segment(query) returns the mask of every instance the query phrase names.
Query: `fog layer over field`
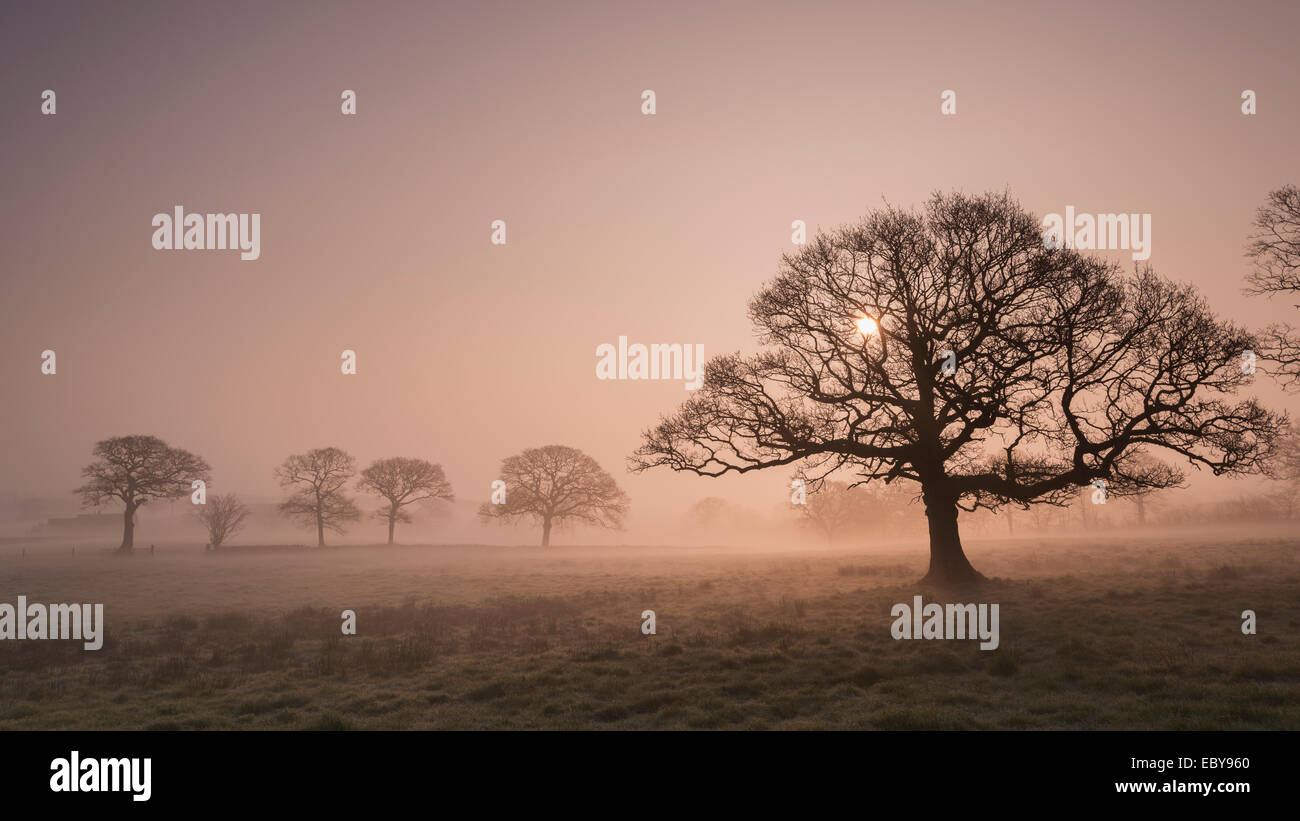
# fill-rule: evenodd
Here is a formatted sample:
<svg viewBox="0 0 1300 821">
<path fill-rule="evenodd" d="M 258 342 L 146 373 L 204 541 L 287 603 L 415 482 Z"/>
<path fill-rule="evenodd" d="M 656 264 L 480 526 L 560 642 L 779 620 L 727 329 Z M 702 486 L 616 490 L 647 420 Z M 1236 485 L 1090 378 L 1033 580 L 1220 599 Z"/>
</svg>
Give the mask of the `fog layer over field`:
<svg viewBox="0 0 1300 821">
<path fill-rule="evenodd" d="M 0 587 L 38 601 L 103 601 L 107 628 L 103 650 L 87 652 L 74 642 L 3 642 L 0 727 L 191 728 L 631 727 L 870 728 L 1300 728 L 1294 693 L 1300 682 L 1294 592 L 1300 582 L 1300 544 L 1292 537 L 1235 538 L 1185 532 L 1139 537 L 971 540 L 969 555 L 993 580 L 980 598 L 1001 605 L 1000 645 L 989 652 L 968 641 L 896 641 L 891 635 L 891 607 L 927 593 L 914 585 L 927 566 L 924 543 L 857 549 L 740 550 L 732 548 L 431 546 L 231 549 L 207 554 L 191 545 L 160 545 L 156 554 L 36 552 L 4 558 Z M 1258 635 L 1243 635 L 1241 614 L 1248 608 L 1258 615 Z M 355 613 L 356 635 L 340 634 L 343 610 Z M 656 634 L 641 631 L 646 610 L 656 611 Z"/>
</svg>

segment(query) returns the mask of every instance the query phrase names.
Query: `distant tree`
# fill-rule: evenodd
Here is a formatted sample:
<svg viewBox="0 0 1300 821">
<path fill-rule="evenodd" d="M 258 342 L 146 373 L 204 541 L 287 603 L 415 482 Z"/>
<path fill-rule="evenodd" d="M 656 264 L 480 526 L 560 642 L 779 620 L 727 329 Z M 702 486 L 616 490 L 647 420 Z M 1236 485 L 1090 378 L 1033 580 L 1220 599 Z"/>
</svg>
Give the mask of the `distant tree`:
<svg viewBox="0 0 1300 821">
<path fill-rule="evenodd" d="M 201 458 L 185 450 L 171 447 L 155 436 L 133 435 L 106 439 L 97 443 L 92 452 L 96 460 L 81 471 L 86 482 L 75 491 L 83 496 L 83 505 L 96 507 L 109 502 L 120 501 L 124 504 L 123 537 L 119 551 L 131 552 L 134 542 L 134 518 L 137 510 L 151 499 L 176 499 L 191 493 L 193 480 L 210 481 L 210 466 Z"/>
<path fill-rule="evenodd" d="M 453 501 L 454 495 L 452 487 L 445 477 L 441 466 L 422 459 L 396 457 L 377 460 L 362 471 L 358 486 L 361 490 L 381 497 L 385 502 L 375 513 L 376 517 L 388 521 L 388 544 L 393 544 L 395 524 L 399 522 L 407 523 L 412 520 L 410 515 L 404 508 L 415 503 L 437 499 Z"/>
<path fill-rule="evenodd" d="M 1255 229 L 1246 253 L 1254 262 L 1255 268 L 1247 277 L 1247 294 L 1269 296 L 1281 295 L 1293 297 L 1300 292 L 1300 187 L 1287 185 L 1270 193 L 1265 203 L 1257 211 L 1253 225 Z M 1300 388 L 1300 332 L 1287 322 L 1267 327 L 1262 334 L 1261 349 L 1256 352 L 1272 366 L 1268 369 L 1289 390 Z"/>
<path fill-rule="evenodd" d="M 360 512 L 351 498 L 345 495 L 344 488 L 355 474 L 355 459 L 340 448 L 327 447 L 288 457 L 276 471 L 276 476 L 283 487 L 294 489 L 289 498 L 279 505 L 281 513 L 316 529 L 319 547 L 325 546 L 324 535 L 326 530 L 338 533 L 346 532 L 343 523 L 360 519 Z"/>
<path fill-rule="evenodd" d="M 1148 486 L 1130 488 L 1127 495 L 1136 507 L 1139 525 L 1146 525 L 1148 518 L 1147 508 L 1153 497 L 1167 490 L 1183 487 L 1182 477 L 1173 469 L 1142 451 L 1136 451 L 1132 457 L 1138 471 L 1144 474 L 1152 474 L 1163 471 L 1167 474 L 1165 478 Z"/>
<path fill-rule="evenodd" d="M 703 386 L 673 414 L 648 431 L 632 462 L 634 471 L 661 466 L 709 477 L 796 465 L 806 473 L 852 472 L 858 481 L 905 480 L 918 483 L 929 524 L 930 566 L 925 581 L 942 586 L 972 585 L 984 579 L 970 564 L 960 543 L 958 512 L 1061 500 L 1101 478 L 1112 496 L 1181 478 L 1176 471 L 1143 472 L 1128 454 L 1155 449 L 1219 475 L 1258 473 L 1285 418 L 1235 394 L 1253 379 L 1241 369 L 1242 352 L 1256 346 L 1255 336 L 1215 316 L 1195 289 L 1163 279 L 1144 266 L 1128 277 L 1117 265 L 1045 241 L 1039 220 L 1005 194 L 968 195 L 936 193 L 920 213 L 886 206 L 857 223 L 818 237 L 783 257 L 780 272 L 750 303 L 749 314 L 766 348 L 753 356 L 723 355 L 706 364 Z"/>
<path fill-rule="evenodd" d="M 910 529 L 914 522 L 909 520 L 909 509 L 916 495 L 909 487 L 900 482 L 851 483 L 823 478 L 819 480 L 798 476 L 807 482 L 808 493 L 805 504 L 791 506 L 800 518 L 825 536 L 828 546 L 834 546 L 841 535 L 854 530 L 860 537 L 879 540 L 896 536 Z"/>
<path fill-rule="evenodd" d="M 1157 491 L 1153 488 L 1145 488 L 1132 494 L 1131 498 L 1136 508 L 1138 516 L 1138 524 L 1143 527 L 1147 522 L 1147 508 L 1148 498 Z"/>
<path fill-rule="evenodd" d="M 552 526 L 570 521 L 617 529 L 621 528 L 629 506 L 628 498 L 615 481 L 593 458 L 574 448 L 557 445 L 550 445 L 539 448 L 529 449 L 502 461 L 499 476 L 506 484 L 506 500 L 504 504 L 485 503 L 480 507 L 479 516 L 485 521 L 495 520 L 514 521 L 524 517 L 542 524 L 542 547 L 549 546 Z"/>
<path fill-rule="evenodd" d="M 1267 476 L 1274 482 L 1275 490 L 1271 495 L 1280 515 L 1287 520 L 1294 518 L 1297 505 L 1300 500 L 1300 433 L 1291 431 L 1282 439 L 1276 457 L 1271 464 Z"/>
<path fill-rule="evenodd" d="M 692 527 L 703 528 L 707 529 L 718 525 L 724 520 L 731 510 L 731 506 L 725 499 L 710 496 L 700 499 L 691 506 L 687 513 L 687 521 Z"/>
<path fill-rule="evenodd" d="M 814 528 L 824 536 L 828 547 L 833 546 L 836 536 L 853 527 L 867 523 L 869 516 L 867 509 L 869 500 L 867 492 L 860 487 L 855 488 L 842 481 L 824 480 L 809 489 L 804 503 L 791 505 L 796 514 L 806 523 Z"/>
<path fill-rule="evenodd" d="M 205 504 L 197 507 L 197 517 L 208 532 L 209 544 L 213 550 L 218 549 L 241 528 L 249 514 L 249 508 L 234 494 L 208 496 Z"/>
<path fill-rule="evenodd" d="M 1034 505 L 1029 510 L 1030 517 L 1033 523 L 1032 529 L 1037 531 L 1056 530 L 1066 526 L 1067 512 L 1064 505 Z"/>
</svg>

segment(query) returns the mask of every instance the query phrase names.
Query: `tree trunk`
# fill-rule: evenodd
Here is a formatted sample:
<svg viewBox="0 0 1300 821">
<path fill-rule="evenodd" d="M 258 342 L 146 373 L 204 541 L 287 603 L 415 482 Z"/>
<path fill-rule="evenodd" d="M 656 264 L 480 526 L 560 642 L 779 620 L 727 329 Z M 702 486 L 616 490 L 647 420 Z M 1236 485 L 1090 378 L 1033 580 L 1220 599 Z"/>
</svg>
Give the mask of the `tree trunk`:
<svg viewBox="0 0 1300 821">
<path fill-rule="evenodd" d="M 318 547 L 325 547 L 324 537 L 323 518 L 318 511 L 317 518 Z"/>
<path fill-rule="evenodd" d="M 922 583 L 949 588 L 966 587 L 976 585 L 987 579 L 975 570 L 965 555 L 960 540 L 956 499 L 943 492 L 923 489 L 930 540 L 931 558 L 929 569 Z"/>
<path fill-rule="evenodd" d="M 131 505 L 127 505 L 124 514 L 124 530 L 122 542 L 119 547 L 119 551 L 124 552 L 131 552 L 133 549 L 134 537 L 134 515 L 136 511 L 136 506 Z"/>
<path fill-rule="evenodd" d="M 552 522 L 550 518 L 545 518 L 543 524 L 543 533 L 541 545 L 543 547 L 548 547 L 550 543 L 550 537 L 552 525 Z"/>
<path fill-rule="evenodd" d="M 387 545 L 394 545 L 394 532 L 397 513 L 397 509 L 394 507 L 390 512 L 388 519 L 388 536 Z"/>
</svg>

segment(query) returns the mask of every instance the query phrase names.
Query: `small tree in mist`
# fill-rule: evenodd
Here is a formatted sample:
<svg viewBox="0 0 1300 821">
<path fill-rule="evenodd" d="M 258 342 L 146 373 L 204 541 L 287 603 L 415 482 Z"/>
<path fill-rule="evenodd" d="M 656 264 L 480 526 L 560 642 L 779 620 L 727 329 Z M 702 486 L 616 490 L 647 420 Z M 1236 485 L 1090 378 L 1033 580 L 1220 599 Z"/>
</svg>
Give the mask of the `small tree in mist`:
<svg viewBox="0 0 1300 821">
<path fill-rule="evenodd" d="M 324 535 L 326 530 L 338 533 L 345 533 L 344 522 L 359 520 L 360 512 L 351 498 L 344 494 L 344 488 L 355 473 L 355 459 L 343 450 L 333 447 L 327 447 L 288 457 L 275 473 L 282 487 L 293 489 L 292 494 L 279 507 L 281 513 L 308 526 L 315 526 L 319 546 L 325 546 Z"/>
<path fill-rule="evenodd" d="M 213 550 L 218 549 L 240 529 L 249 515 L 249 508 L 234 494 L 208 496 L 205 505 L 197 506 L 197 517 L 208 533 L 209 544 Z"/>
<path fill-rule="evenodd" d="M 983 580 L 962 551 L 958 512 L 1061 500 L 1100 478 L 1113 496 L 1182 480 L 1177 469 L 1147 469 L 1133 454 L 1160 451 L 1217 474 L 1252 474 L 1265 464 L 1284 418 L 1233 394 L 1252 380 L 1241 368 L 1242 352 L 1257 347 L 1253 335 L 1216 317 L 1193 288 L 1163 280 L 1147 267 L 1125 276 L 1119 267 L 1069 249 L 1046 247 L 1038 220 L 1005 194 L 970 195 L 936 193 L 921 213 L 886 207 L 784 256 L 778 275 L 750 302 L 750 316 L 768 349 L 754 356 L 717 356 L 706 365 L 704 384 L 678 411 L 648 431 L 633 459 L 634 470 L 664 467 L 711 477 L 798 464 L 813 482 L 842 469 L 864 482 L 905 479 L 919 484 L 929 528 L 930 565 L 925 582 L 960 586 Z"/>
<path fill-rule="evenodd" d="M 96 460 L 81 471 L 86 482 L 75 491 L 83 496 L 83 505 L 96 507 L 109 502 L 120 501 L 124 504 L 123 537 L 118 550 L 130 553 L 134 543 L 134 518 L 137 510 L 151 499 L 176 499 L 190 494 L 193 480 L 210 481 L 210 466 L 201 458 L 185 450 L 171 447 L 158 437 L 139 435 L 108 438 L 97 443 L 92 452 Z"/>
<path fill-rule="evenodd" d="M 387 544 L 393 544 L 395 526 L 397 522 L 409 523 L 412 519 L 405 507 L 420 502 L 439 499 L 449 501 L 455 500 L 452 487 L 445 477 L 441 466 L 422 459 L 395 457 L 377 460 L 362 471 L 357 488 L 381 497 L 385 502 L 375 513 L 376 517 L 387 521 L 388 529 Z"/>
<path fill-rule="evenodd" d="M 1154 497 L 1166 490 L 1183 487 L 1182 477 L 1170 467 L 1139 450 L 1132 458 L 1135 465 L 1143 474 L 1152 474 L 1162 471 L 1168 473 L 1164 479 L 1146 486 L 1131 488 L 1128 495 L 1136 509 L 1139 525 L 1146 526 L 1148 519 L 1148 507 Z"/>
<path fill-rule="evenodd" d="M 722 498 L 716 497 L 705 497 L 692 504 L 686 515 L 687 524 L 693 528 L 710 529 L 729 520 L 735 512 L 732 505 Z"/>
<path fill-rule="evenodd" d="M 725 542 L 749 540 L 762 533 L 771 533 L 771 528 L 765 515 L 718 497 L 705 497 L 692 504 L 685 512 L 682 522 L 688 538 L 694 540 L 721 540 Z"/>
<path fill-rule="evenodd" d="M 809 493 L 803 503 L 791 505 L 799 518 L 825 536 L 827 546 L 833 546 L 836 536 L 847 530 L 866 523 L 868 515 L 866 508 L 867 494 L 860 488 L 851 487 L 847 482 L 826 480 L 819 483 L 817 489 Z"/>
<path fill-rule="evenodd" d="M 1277 295 L 1292 297 L 1300 292 L 1300 187 L 1288 185 L 1270 193 L 1265 203 L 1257 211 L 1253 225 L 1255 229 L 1246 253 L 1254 262 L 1254 269 L 1247 277 L 1247 294 L 1271 297 Z M 1269 371 L 1280 380 L 1285 388 L 1292 390 L 1300 388 L 1300 333 L 1289 323 L 1271 325 L 1262 333 L 1261 350 L 1256 351 L 1270 366 Z"/>
<path fill-rule="evenodd" d="M 1271 462 L 1267 475 L 1275 483 L 1271 498 L 1281 516 L 1288 520 L 1294 518 L 1297 505 L 1300 500 L 1300 433 L 1291 431 L 1282 439 L 1275 459 Z"/>
<path fill-rule="evenodd" d="M 837 539 L 847 532 L 853 531 L 863 538 L 880 539 L 894 537 L 908 530 L 908 511 L 916 495 L 898 483 L 853 483 L 824 479 L 811 485 L 814 489 L 808 493 L 804 504 L 790 505 L 802 521 L 819 532 L 826 538 L 827 546 L 834 546 Z"/>
<path fill-rule="evenodd" d="M 502 461 L 499 475 L 506 485 L 506 501 L 502 504 L 484 503 L 478 513 L 485 522 L 492 520 L 515 521 L 525 517 L 542 525 L 542 547 L 549 547 L 552 525 L 570 522 L 620 529 L 629 507 L 629 499 L 615 481 L 593 458 L 576 449 L 556 444 L 524 451 Z"/>
</svg>

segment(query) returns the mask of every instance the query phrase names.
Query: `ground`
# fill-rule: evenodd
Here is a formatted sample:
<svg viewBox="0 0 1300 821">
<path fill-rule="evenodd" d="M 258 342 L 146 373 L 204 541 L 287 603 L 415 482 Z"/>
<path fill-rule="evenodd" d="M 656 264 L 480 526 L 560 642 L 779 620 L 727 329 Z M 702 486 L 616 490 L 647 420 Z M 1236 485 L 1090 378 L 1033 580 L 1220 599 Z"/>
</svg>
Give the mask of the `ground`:
<svg viewBox="0 0 1300 821">
<path fill-rule="evenodd" d="M 5 547 L 0 558 L 0 601 L 103 602 L 108 626 L 104 649 L 86 652 L 79 642 L 0 641 L 0 729 L 801 728 L 866 729 L 1300 729 L 1300 539 L 1220 540 L 1170 536 L 1084 541 L 1027 539 L 971 542 L 967 551 L 976 567 L 994 579 L 979 600 L 1000 603 L 1001 647 L 984 652 L 972 641 L 894 641 L 890 606 L 911 601 L 927 563 L 924 545 L 754 553 L 738 548 L 379 546 L 325 548 L 229 548 L 213 555 L 196 546 L 159 545 L 158 554 L 119 557 L 106 550 Z M 341 636 L 341 611 L 357 612 L 357 636 Z M 1243 636 L 1241 612 L 1256 611 L 1259 634 Z M 655 610 L 658 635 L 641 634 L 641 613 Z"/>
</svg>

